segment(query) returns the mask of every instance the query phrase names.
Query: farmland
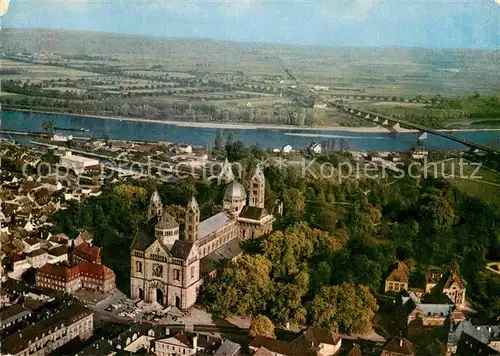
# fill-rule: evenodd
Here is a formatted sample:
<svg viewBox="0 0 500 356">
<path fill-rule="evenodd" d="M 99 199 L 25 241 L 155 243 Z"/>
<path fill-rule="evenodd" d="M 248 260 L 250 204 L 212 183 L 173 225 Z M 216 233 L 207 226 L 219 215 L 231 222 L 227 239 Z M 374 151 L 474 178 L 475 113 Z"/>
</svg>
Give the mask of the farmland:
<svg viewBox="0 0 500 356">
<path fill-rule="evenodd" d="M 482 50 L 370 49 L 299 46 L 268 44 L 246 44 L 199 39 L 156 38 L 99 33 L 49 30 L 7 29 L 4 33 L 5 55 L 0 61 L 4 91 L 11 95 L 2 95 L 2 104 L 13 107 L 86 114 L 176 120 L 261 123 L 306 126 L 358 126 L 370 124 L 327 107 L 323 103 L 339 100 L 346 101 L 388 114 L 406 115 L 412 121 L 421 122 L 423 117 L 430 126 L 445 128 L 457 122 L 460 127 L 490 127 L 497 123 L 500 70 L 495 64 L 496 51 Z M 446 99 L 466 98 L 477 93 L 483 98 L 495 97 L 497 101 L 486 112 L 482 106 L 478 117 L 487 121 L 470 121 L 471 116 L 478 110 L 464 111 L 461 107 L 435 108 L 435 97 Z M 439 120 L 433 120 L 439 110 Z"/>
</svg>

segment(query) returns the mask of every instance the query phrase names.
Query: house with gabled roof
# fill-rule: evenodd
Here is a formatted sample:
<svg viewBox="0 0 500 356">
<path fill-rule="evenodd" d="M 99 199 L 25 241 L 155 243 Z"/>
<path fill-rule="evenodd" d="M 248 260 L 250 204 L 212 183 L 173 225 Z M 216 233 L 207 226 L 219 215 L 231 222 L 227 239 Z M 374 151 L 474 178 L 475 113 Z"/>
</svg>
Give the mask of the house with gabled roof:
<svg viewBox="0 0 500 356">
<path fill-rule="evenodd" d="M 500 325 L 474 325 L 468 320 L 464 320 L 455 326 L 451 324 L 447 342 L 447 355 L 500 355 Z"/>
<path fill-rule="evenodd" d="M 198 336 L 196 335 L 189 337 L 182 331 L 172 336 L 161 339 L 155 341 L 155 346 L 156 354 L 162 356 L 179 354 L 177 355 L 196 355 L 197 349 L 198 340 Z"/>
<path fill-rule="evenodd" d="M 259 354 L 265 355 L 269 354 L 276 356 L 282 355 L 283 356 L 332 356 L 338 354 L 341 348 L 342 342 L 340 335 L 327 328 L 310 327 L 295 339 L 290 342 L 281 340 L 278 340 L 262 336 L 258 336 L 253 339 L 249 346 L 250 351 Z"/>
<path fill-rule="evenodd" d="M 414 356 L 415 352 L 414 345 L 410 341 L 403 337 L 394 337 L 385 344 L 382 352 L 380 356 Z"/>
<path fill-rule="evenodd" d="M 403 262 L 399 261 L 392 266 L 392 269 L 385 280 L 384 292 L 399 292 L 408 289 L 409 278 L 408 274 L 408 270 L 406 266 Z"/>
</svg>

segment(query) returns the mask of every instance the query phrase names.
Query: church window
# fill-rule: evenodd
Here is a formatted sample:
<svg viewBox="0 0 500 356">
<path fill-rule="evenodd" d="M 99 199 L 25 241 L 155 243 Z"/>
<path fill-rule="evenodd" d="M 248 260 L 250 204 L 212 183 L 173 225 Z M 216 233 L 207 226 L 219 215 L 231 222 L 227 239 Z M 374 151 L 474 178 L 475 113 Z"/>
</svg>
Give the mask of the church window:
<svg viewBox="0 0 500 356">
<path fill-rule="evenodd" d="M 195 267 L 193 267 L 195 266 L 191 267 L 191 278 L 194 278 L 195 271 Z"/>
<path fill-rule="evenodd" d="M 142 263 L 139 261 L 137 261 L 136 264 L 136 271 L 140 273 L 142 273 Z"/>
<path fill-rule="evenodd" d="M 172 270 L 174 271 L 174 280 L 178 280 L 176 281 L 180 280 L 180 271 L 177 269 Z"/>
</svg>

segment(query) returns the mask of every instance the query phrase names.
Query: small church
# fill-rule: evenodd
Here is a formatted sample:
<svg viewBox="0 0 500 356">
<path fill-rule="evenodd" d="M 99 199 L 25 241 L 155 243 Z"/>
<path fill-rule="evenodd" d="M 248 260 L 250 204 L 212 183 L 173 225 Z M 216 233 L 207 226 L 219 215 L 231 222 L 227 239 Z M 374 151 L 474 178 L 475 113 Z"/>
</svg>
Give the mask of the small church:
<svg viewBox="0 0 500 356">
<path fill-rule="evenodd" d="M 186 310 L 194 306 L 204 276 L 213 274 L 219 261 L 233 258 L 241 254 L 240 242 L 271 232 L 275 217 L 264 208 L 265 194 L 265 177 L 261 167 L 257 167 L 247 190 L 235 178 L 227 161 L 218 182 L 226 184 L 223 201 L 223 211 L 200 222 L 200 210 L 196 199 L 192 197 L 186 208 L 184 231 L 184 239 L 179 239 L 179 223 L 169 214 L 163 211 L 163 205 L 157 191 L 151 196 L 148 212 L 148 219 L 151 224 L 156 221 L 154 232 L 140 231 L 134 239 L 131 248 L 131 298 L 143 300 L 148 303 L 156 302 L 163 306 L 174 306 L 181 310 Z"/>
</svg>

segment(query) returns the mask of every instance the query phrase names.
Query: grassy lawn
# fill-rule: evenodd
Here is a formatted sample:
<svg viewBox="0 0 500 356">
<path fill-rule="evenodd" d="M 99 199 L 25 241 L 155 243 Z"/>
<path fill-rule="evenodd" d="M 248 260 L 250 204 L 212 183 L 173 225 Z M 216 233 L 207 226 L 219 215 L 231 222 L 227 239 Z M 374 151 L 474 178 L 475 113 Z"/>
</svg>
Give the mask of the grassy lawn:
<svg viewBox="0 0 500 356">
<path fill-rule="evenodd" d="M 469 162 L 464 159 L 463 172 L 463 177 L 460 177 L 460 163 L 458 158 L 451 161 L 445 162 L 444 167 L 444 172 L 446 177 L 454 172 L 455 177 L 449 178 L 452 184 L 462 191 L 468 194 L 479 198 L 490 204 L 500 204 L 500 173 L 496 172 L 485 167 L 481 167 L 475 174 L 476 166 L 464 164 Z"/>
</svg>

